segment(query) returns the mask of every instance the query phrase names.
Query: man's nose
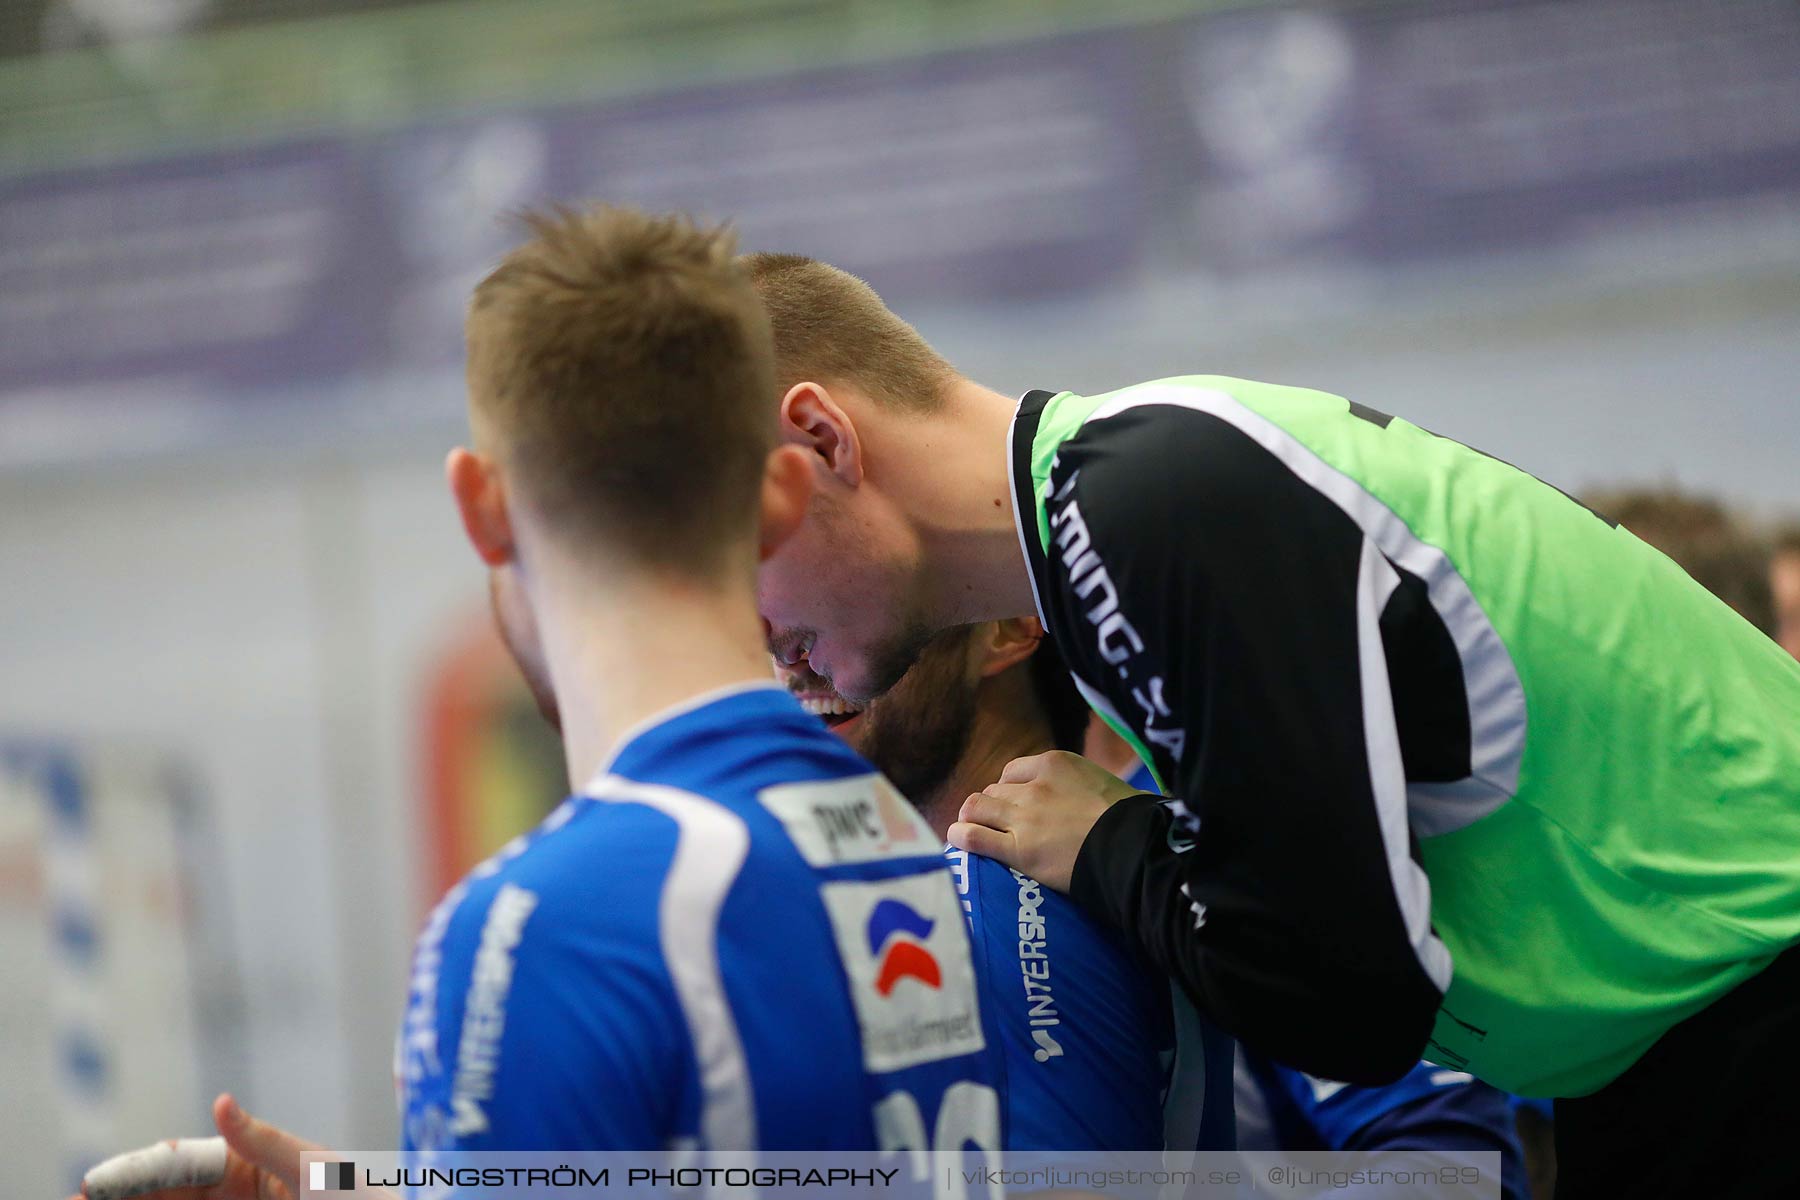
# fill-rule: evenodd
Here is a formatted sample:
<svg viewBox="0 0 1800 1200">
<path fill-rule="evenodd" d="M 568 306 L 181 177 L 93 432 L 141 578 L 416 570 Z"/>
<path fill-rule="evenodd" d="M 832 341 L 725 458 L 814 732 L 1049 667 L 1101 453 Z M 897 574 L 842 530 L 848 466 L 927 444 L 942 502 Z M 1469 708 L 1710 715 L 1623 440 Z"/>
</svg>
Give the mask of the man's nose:
<svg viewBox="0 0 1800 1200">
<path fill-rule="evenodd" d="M 777 637 L 765 618 L 765 638 L 770 652 L 779 665 L 791 668 L 801 661 L 803 657 L 801 650 L 805 640 L 796 636 Z"/>
</svg>

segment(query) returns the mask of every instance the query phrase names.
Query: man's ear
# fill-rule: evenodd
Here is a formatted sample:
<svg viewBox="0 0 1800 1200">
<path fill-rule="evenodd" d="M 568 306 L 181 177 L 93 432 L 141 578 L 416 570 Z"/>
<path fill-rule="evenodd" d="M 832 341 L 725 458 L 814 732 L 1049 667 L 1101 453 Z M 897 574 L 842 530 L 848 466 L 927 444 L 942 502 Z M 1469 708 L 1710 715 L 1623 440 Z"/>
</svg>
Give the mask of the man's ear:
<svg viewBox="0 0 1800 1200">
<path fill-rule="evenodd" d="M 482 561 L 489 567 L 500 567 L 514 561 L 516 553 L 505 491 L 497 466 L 490 459 L 462 447 L 450 451 L 445 464 L 446 479 L 469 541 Z"/>
<path fill-rule="evenodd" d="M 1043 627 L 1036 617 L 1022 617 L 987 623 L 977 634 L 977 641 L 982 658 L 980 673 L 982 679 L 998 675 L 1030 657 L 1037 649 L 1045 634 Z"/>
<path fill-rule="evenodd" d="M 815 382 L 800 382 L 790 388 L 780 402 L 780 427 L 783 444 L 800 446 L 811 454 L 820 466 L 852 488 L 861 484 L 864 470 L 860 440 L 854 423 L 825 387 Z"/>
<path fill-rule="evenodd" d="M 769 559 L 797 530 L 805 517 L 812 492 L 814 478 L 811 457 L 806 449 L 794 444 L 782 444 L 773 449 L 766 460 L 762 483 L 759 541 L 759 562 Z"/>
</svg>

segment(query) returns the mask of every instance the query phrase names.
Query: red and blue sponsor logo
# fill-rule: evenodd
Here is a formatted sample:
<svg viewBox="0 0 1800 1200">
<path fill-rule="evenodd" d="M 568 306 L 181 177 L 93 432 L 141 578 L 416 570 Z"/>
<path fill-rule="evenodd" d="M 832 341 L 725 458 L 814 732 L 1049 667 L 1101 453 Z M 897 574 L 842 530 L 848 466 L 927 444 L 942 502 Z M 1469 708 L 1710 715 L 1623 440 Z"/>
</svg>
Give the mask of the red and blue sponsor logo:
<svg viewBox="0 0 1800 1200">
<path fill-rule="evenodd" d="M 938 961 L 925 944 L 931 935 L 936 923 L 903 902 L 890 897 L 880 900 L 871 912 L 866 928 L 870 953 L 877 963 L 875 991 L 884 998 L 891 994 L 901 980 L 910 978 L 933 990 L 941 987 L 942 974 Z"/>
</svg>

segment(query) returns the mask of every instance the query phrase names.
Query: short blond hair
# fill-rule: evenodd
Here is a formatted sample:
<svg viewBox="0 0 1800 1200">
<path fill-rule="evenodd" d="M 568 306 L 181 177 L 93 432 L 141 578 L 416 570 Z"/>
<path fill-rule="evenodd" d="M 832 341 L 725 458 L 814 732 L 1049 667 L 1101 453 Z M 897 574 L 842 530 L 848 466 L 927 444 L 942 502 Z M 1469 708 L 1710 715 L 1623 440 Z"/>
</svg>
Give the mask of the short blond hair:
<svg viewBox="0 0 1800 1200">
<path fill-rule="evenodd" d="M 902 410 L 929 411 L 938 406 L 955 372 L 912 326 L 893 313 L 869 284 L 856 276 L 817 260 L 794 254 L 752 253 L 742 257 L 767 310 L 773 331 L 779 387 L 783 392 L 805 379 L 825 384 L 852 382 L 874 400 Z"/>
<path fill-rule="evenodd" d="M 559 531 L 599 542 L 645 564 L 711 570 L 753 526 L 764 463 L 776 440 L 773 351 L 767 318 L 727 228 L 701 226 L 684 217 L 599 206 L 582 212 L 561 208 L 521 217 L 531 236 L 475 288 L 467 320 L 469 404 L 477 442 L 507 465 L 517 491 Z"/>
</svg>

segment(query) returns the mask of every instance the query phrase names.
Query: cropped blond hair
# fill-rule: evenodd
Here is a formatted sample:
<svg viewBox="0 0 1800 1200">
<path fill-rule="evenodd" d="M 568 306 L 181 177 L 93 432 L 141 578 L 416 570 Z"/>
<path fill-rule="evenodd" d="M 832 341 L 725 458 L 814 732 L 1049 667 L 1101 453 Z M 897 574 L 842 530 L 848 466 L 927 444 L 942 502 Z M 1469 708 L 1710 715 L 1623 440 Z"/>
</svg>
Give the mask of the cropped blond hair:
<svg viewBox="0 0 1800 1200">
<path fill-rule="evenodd" d="M 898 409 L 922 412 L 937 408 L 956 372 L 910 325 L 892 312 L 870 285 L 850 273 L 817 260 L 794 254 L 752 253 L 742 258 L 767 309 L 774 336 L 777 375 L 782 392 L 805 379 L 825 384 L 851 382 L 876 401 Z"/>
<path fill-rule="evenodd" d="M 769 323 L 728 229 L 699 225 L 683 217 L 600 206 L 582 211 L 561 208 L 522 217 L 531 236 L 474 289 L 467 320 L 469 405 L 478 445 L 506 463 L 517 491 L 559 531 L 600 542 L 645 563 L 708 569 L 753 525 L 764 461 L 775 443 L 775 381 Z"/>
</svg>

